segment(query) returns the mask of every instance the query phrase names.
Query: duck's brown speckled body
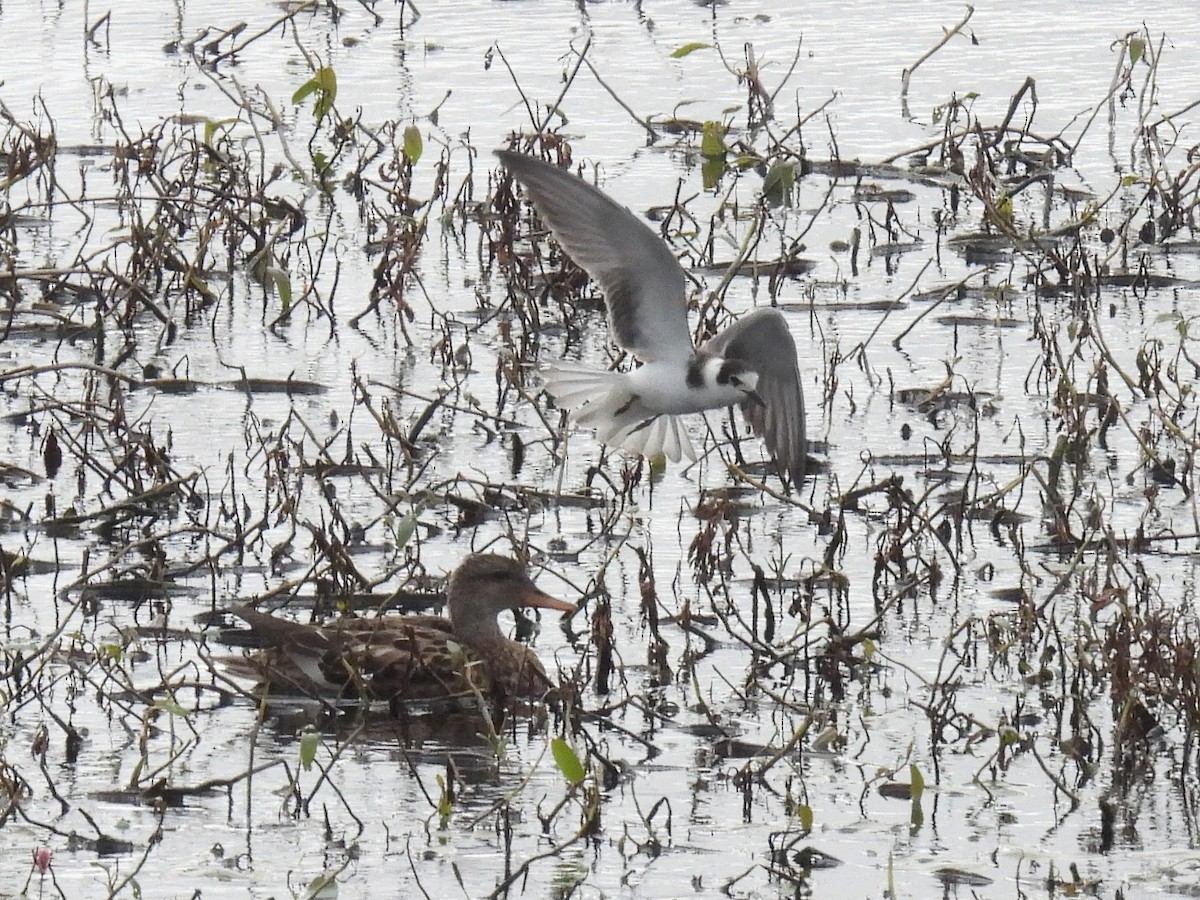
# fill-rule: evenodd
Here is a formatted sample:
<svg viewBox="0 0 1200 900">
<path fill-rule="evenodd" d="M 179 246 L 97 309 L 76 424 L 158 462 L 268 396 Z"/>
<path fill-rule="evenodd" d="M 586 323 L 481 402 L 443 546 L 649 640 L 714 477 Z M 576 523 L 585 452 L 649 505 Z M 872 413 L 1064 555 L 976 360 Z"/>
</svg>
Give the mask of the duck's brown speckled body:
<svg viewBox="0 0 1200 900">
<path fill-rule="evenodd" d="M 539 697 L 553 686 L 537 656 L 529 648 L 504 636 L 496 619 L 503 610 L 534 606 L 569 613 L 574 607 L 539 590 L 514 559 L 488 554 L 478 554 L 468 557 L 450 576 L 447 590 L 448 617 L 423 615 L 350 618 L 325 626 L 306 625 L 245 607 L 234 610 L 271 650 L 254 662 L 255 672 L 265 681 L 326 696 L 359 697 L 388 701 L 427 700 L 478 692 L 486 696 Z"/>
</svg>

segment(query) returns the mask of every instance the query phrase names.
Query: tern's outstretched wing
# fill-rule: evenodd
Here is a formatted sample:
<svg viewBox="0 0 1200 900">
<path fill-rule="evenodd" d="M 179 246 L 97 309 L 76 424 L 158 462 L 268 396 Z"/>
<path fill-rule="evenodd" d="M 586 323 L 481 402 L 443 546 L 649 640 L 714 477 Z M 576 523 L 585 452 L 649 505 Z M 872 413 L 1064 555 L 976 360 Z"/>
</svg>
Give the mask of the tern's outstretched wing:
<svg viewBox="0 0 1200 900">
<path fill-rule="evenodd" d="M 600 285 L 607 302 L 610 328 L 616 343 L 645 362 L 691 358 L 694 350 L 687 324 L 684 271 L 663 241 L 641 220 L 584 180 L 534 157 L 503 150 L 496 154 L 521 184 L 560 245 Z"/>
<path fill-rule="evenodd" d="M 741 404 L 743 414 L 754 430 L 763 437 L 778 465 L 787 471 L 793 484 L 798 487 L 802 484 L 807 460 L 807 448 L 804 403 L 795 343 L 782 313 L 773 308 L 761 308 L 747 313 L 702 346 L 701 351 L 724 357 L 742 359 L 759 373 L 757 392 L 763 401 L 762 407 L 747 401 Z"/>
</svg>

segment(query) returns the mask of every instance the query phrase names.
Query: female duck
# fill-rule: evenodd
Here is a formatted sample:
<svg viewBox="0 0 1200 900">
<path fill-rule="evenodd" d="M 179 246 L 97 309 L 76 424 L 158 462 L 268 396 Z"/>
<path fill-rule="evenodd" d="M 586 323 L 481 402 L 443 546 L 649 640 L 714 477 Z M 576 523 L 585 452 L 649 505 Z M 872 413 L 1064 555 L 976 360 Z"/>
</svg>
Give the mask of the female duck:
<svg viewBox="0 0 1200 900">
<path fill-rule="evenodd" d="M 274 686 L 287 685 L 322 696 L 361 697 L 389 701 L 426 700 L 473 693 L 511 697 L 539 697 L 553 686 L 537 656 L 527 647 L 504 636 L 496 618 L 504 610 L 535 607 L 570 613 L 575 607 L 540 590 L 514 559 L 488 554 L 472 554 L 450 576 L 447 589 L 448 617 L 425 615 L 347 618 L 326 626 L 306 625 L 243 607 L 234 611 L 272 651 L 255 663 L 256 675 Z"/>
</svg>

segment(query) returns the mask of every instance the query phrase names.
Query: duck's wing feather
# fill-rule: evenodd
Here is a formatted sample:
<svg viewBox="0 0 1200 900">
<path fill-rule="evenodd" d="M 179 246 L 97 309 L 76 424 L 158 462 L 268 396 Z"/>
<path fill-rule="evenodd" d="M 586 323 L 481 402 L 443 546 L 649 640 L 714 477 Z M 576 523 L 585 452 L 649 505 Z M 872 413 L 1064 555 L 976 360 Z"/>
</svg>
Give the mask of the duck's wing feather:
<svg viewBox="0 0 1200 900">
<path fill-rule="evenodd" d="M 687 323 L 684 272 L 666 244 L 640 219 L 592 185 L 570 173 L 531 156 L 503 150 L 496 154 L 521 184 L 560 245 L 600 285 L 607 303 L 610 329 L 617 344 L 643 361 L 686 360 L 695 352 Z"/>
<path fill-rule="evenodd" d="M 326 626 L 312 626 L 243 607 L 234 610 L 275 653 L 259 668 L 265 677 L 271 679 L 270 660 L 283 657 L 288 667 L 279 671 L 294 683 L 297 672 L 320 693 L 371 697 L 377 699 L 426 699 L 479 690 L 485 693 L 491 689 L 487 674 L 465 646 L 454 640 L 449 620 L 434 616 L 390 617 L 344 619 Z"/>
<path fill-rule="evenodd" d="M 802 484 L 807 462 L 807 449 L 805 411 L 796 346 L 783 314 L 775 308 L 760 308 L 746 314 L 703 345 L 701 351 L 727 358 L 736 358 L 744 361 L 756 370 L 759 376 L 757 392 L 763 401 L 762 407 L 750 401 L 741 404 L 742 413 L 755 432 L 761 435 L 779 467 L 787 472 L 793 484 L 798 487 Z"/>
<path fill-rule="evenodd" d="M 365 682 L 374 696 L 384 698 L 421 699 L 470 692 L 475 688 L 486 695 L 491 689 L 488 673 L 466 646 L 456 641 L 448 630 L 407 623 L 401 623 L 376 632 L 356 635 L 344 648 L 339 661 L 343 669 Z"/>
</svg>

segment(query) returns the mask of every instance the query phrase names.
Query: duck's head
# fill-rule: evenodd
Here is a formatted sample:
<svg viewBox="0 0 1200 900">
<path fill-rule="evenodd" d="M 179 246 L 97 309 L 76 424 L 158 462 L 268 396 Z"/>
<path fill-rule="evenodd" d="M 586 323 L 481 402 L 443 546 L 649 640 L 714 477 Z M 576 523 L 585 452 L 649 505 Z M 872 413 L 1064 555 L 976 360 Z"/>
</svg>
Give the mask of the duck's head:
<svg viewBox="0 0 1200 900">
<path fill-rule="evenodd" d="M 536 586 L 516 560 L 493 554 L 475 554 L 466 558 L 450 575 L 447 590 L 449 614 L 456 632 L 468 630 L 475 624 L 495 623 L 496 616 L 503 611 L 531 607 L 543 608 L 563 612 L 575 611 L 574 605 L 549 595 Z"/>
</svg>

